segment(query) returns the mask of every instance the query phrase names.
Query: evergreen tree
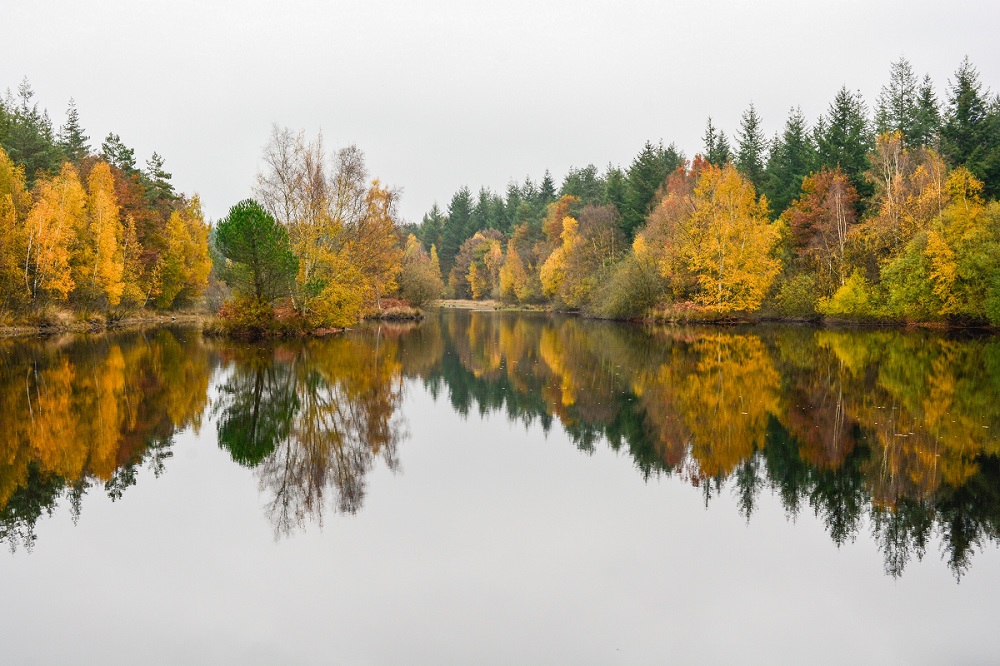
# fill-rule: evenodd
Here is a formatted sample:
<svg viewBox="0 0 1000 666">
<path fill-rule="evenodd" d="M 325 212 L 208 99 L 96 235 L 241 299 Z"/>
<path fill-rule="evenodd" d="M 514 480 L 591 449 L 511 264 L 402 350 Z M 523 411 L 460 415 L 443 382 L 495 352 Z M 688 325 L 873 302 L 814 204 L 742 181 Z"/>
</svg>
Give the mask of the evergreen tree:
<svg viewBox="0 0 1000 666">
<path fill-rule="evenodd" d="M 470 238 L 477 232 L 491 227 L 493 207 L 491 202 L 492 194 L 488 188 L 482 187 L 479 192 L 475 204 L 470 213 L 468 226 L 465 232 L 465 238 Z"/>
<path fill-rule="evenodd" d="M 472 207 L 472 196 L 470 190 L 466 187 L 462 187 L 452 198 L 444 224 L 442 235 L 442 242 L 438 252 L 443 273 L 445 276 L 450 272 L 462 243 L 469 237 L 465 235 L 470 223 Z"/>
<path fill-rule="evenodd" d="M 868 155 L 874 148 L 874 138 L 869 126 L 867 106 L 859 93 L 851 93 L 844 85 L 838 92 L 830 106 L 826 115 L 821 117 L 814 132 L 819 160 L 819 166 L 833 169 L 839 167 L 848 177 L 854 187 L 863 196 L 871 193 L 871 184 L 865 179 L 864 174 L 869 168 Z"/>
<path fill-rule="evenodd" d="M 215 233 L 215 244 L 221 256 L 229 260 L 225 268 L 226 281 L 241 295 L 251 297 L 260 303 L 271 303 L 290 292 L 298 267 L 298 260 L 292 250 L 286 228 L 278 222 L 255 201 L 248 199 L 233 206 L 226 217 L 219 223 Z"/>
<path fill-rule="evenodd" d="M 158 153 L 154 152 L 146 164 L 147 168 L 142 174 L 142 181 L 146 189 L 146 197 L 149 202 L 168 202 L 177 199 L 171 180 L 172 175 L 164 170 L 164 160 Z"/>
<path fill-rule="evenodd" d="M 560 191 L 560 196 L 569 195 L 577 197 L 583 205 L 592 204 L 596 205 L 602 202 L 605 188 L 605 183 L 599 174 L 596 165 L 590 164 L 580 169 L 571 168 L 564 179 Z"/>
<path fill-rule="evenodd" d="M 807 128 L 806 120 L 800 108 L 792 108 L 782 134 L 773 138 L 764 179 L 764 191 L 767 197 L 772 216 L 777 217 L 798 197 L 804 179 L 814 170 L 816 161 L 816 149 Z"/>
<path fill-rule="evenodd" d="M 425 249 L 429 252 L 432 246 L 440 246 L 442 242 L 442 234 L 444 226 L 444 218 L 436 201 L 429 212 L 424 215 L 419 230 L 419 237 Z"/>
<path fill-rule="evenodd" d="M 602 203 L 613 206 L 616 208 L 620 216 L 624 215 L 627 190 L 626 178 L 624 173 L 620 167 L 609 164 L 605 173 L 604 180 L 604 191 L 602 199 Z"/>
<path fill-rule="evenodd" d="M 762 193 L 766 160 L 767 141 L 764 135 L 760 116 L 756 112 L 755 107 L 752 102 L 741 118 L 740 128 L 737 134 L 738 144 L 738 150 L 735 161 L 735 165 L 741 174 L 753 183 L 758 196 Z"/>
<path fill-rule="evenodd" d="M 130 175 L 137 172 L 134 150 L 124 145 L 118 135 L 110 132 L 102 144 L 102 150 L 101 157 L 110 164 L 125 173 Z"/>
<path fill-rule="evenodd" d="M 24 167 L 29 188 L 39 175 L 53 173 L 58 169 L 61 156 L 47 112 L 40 112 L 37 103 L 33 102 L 34 93 L 26 77 L 18 87 L 19 103 L 10 105 L 12 109 L 5 134 L 3 147 L 13 162 Z"/>
<path fill-rule="evenodd" d="M 511 231 L 517 223 L 517 214 L 521 204 L 524 200 L 522 196 L 521 190 L 515 181 L 510 181 L 507 187 L 506 196 L 504 205 L 505 221 L 505 231 Z"/>
<path fill-rule="evenodd" d="M 731 150 L 724 132 L 715 130 L 711 117 L 709 117 L 707 123 L 705 133 L 703 138 L 704 144 L 704 157 L 712 164 L 718 166 L 722 166 L 731 159 Z"/>
<path fill-rule="evenodd" d="M 89 136 L 85 135 L 79 120 L 79 114 L 74 99 L 70 98 L 66 114 L 66 121 L 59 131 L 59 146 L 66 158 L 77 164 L 90 153 Z"/>
<path fill-rule="evenodd" d="M 1000 102 L 994 101 L 991 105 L 989 91 L 983 91 L 978 72 L 966 56 L 961 64 L 949 89 L 948 105 L 941 131 L 942 152 L 955 166 L 964 166 L 984 183 L 984 193 L 991 198 L 1000 194 Z"/>
<path fill-rule="evenodd" d="M 635 158 L 629 168 L 626 176 L 624 204 L 621 223 L 623 232 L 630 241 L 633 237 L 636 231 L 644 222 L 655 194 L 668 175 L 682 163 L 683 158 L 673 144 L 666 148 L 661 144 L 654 145 L 647 141 L 643 149 Z"/>
<path fill-rule="evenodd" d="M 556 200 L 556 190 L 553 178 L 548 168 L 545 173 L 539 189 L 539 194 L 540 202 L 543 207 Z"/>
<path fill-rule="evenodd" d="M 939 105 L 929 74 L 925 76 L 917 92 L 916 107 L 913 127 L 911 131 L 910 144 L 914 146 L 931 147 L 937 144 L 941 126 L 941 118 Z"/>
<path fill-rule="evenodd" d="M 913 137 L 916 131 L 919 92 L 917 79 L 909 62 L 905 58 L 901 58 L 890 66 L 890 82 L 881 88 L 876 111 L 875 121 L 876 133 L 881 134 L 899 131 L 907 143 L 914 146 Z"/>
</svg>

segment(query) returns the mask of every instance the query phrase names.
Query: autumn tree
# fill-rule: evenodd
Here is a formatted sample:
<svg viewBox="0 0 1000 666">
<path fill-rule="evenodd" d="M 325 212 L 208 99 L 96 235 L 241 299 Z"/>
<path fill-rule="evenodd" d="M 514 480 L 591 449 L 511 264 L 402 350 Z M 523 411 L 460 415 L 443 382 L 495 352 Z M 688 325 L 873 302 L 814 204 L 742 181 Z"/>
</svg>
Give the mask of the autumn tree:
<svg viewBox="0 0 1000 666">
<path fill-rule="evenodd" d="M 86 194 L 74 167 L 66 162 L 58 175 L 51 180 L 44 180 L 39 183 L 35 202 L 27 218 L 27 236 L 25 264 L 25 278 L 34 299 L 44 297 L 65 301 L 75 286 L 71 264 L 73 248 L 77 230 L 86 225 Z"/>
<path fill-rule="evenodd" d="M 402 269 L 398 278 L 400 294 L 414 305 L 420 307 L 442 295 L 444 286 L 439 269 L 429 254 L 414 235 L 410 234 L 407 239 L 402 264 Z M 436 249 L 432 244 L 432 250 L 436 256 Z"/>
<path fill-rule="evenodd" d="M 193 197 L 183 208 L 172 212 L 167 222 L 167 247 L 155 269 L 157 274 L 155 304 L 162 309 L 195 303 L 207 286 L 211 265 L 211 258 L 208 251 L 208 228 L 203 219 L 200 202 L 197 197 Z"/>
<path fill-rule="evenodd" d="M 731 164 L 721 168 L 709 165 L 702 172 L 693 196 L 694 209 L 688 221 L 682 253 L 688 268 L 696 278 L 701 290 L 696 296 L 697 301 L 716 311 L 723 312 L 738 310 L 752 311 L 758 308 L 780 269 L 780 263 L 771 255 L 778 240 L 778 232 L 768 219 L 767 203 L 765 197 L 758 202 L 752 186 Z"/>
<path fill-rule="evenodd" d="M 112 308 L 120 304 L 123 288 L 124 258 L 121 251 L 121 244 L 123 232 L 114 191 L 114 183 L 108 163 L 100 162 L 91 169 L 87 184 L 87 223 L 78 230 L 77 246 L 78 250 L 75 254 L 76 273 L 75 280 L 77 289 L 85 299 L 102 299 Z"/>
<path fill-rule="evenodd" d="M 828 295 L 844 284 L 847 276 L 845 260 L 849 239 L 849 234 L 857 222 L 856 204 L 858 195 L 844 173 L 838 169 L 824 169 L 804 180 L 801 196 L 782 214 L 781 219 L 789 228 L 793 247 L 802 270 L 815 277 L 820 295 Z"/>
<path fill-rule="evenodd" d="M 31 205 L 31 198 L 26 186 L 23 167 L 16 166 L 4 150 L 0 147 L 0 312 L 19 309 L 26 305 L 31 295 L 24 270 L 27 250 L 27 229 L 24 223 Z"/>
</svg>

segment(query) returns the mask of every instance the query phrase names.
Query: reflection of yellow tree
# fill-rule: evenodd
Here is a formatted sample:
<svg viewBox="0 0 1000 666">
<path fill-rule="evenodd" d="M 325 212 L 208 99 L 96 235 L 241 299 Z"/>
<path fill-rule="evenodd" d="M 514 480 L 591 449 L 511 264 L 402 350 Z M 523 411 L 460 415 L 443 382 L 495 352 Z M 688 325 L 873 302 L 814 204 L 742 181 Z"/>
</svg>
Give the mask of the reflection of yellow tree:
<svg viewBox="0 0 1000 666">
<path fill-rule="evenodd" d="M 27 481 L 30 467 L 46 478 L 54 476 L 67 484 L 84 487 L 91 480 L 109 483 L 123 468 L 143 460 L 152 441 L 168 439 L 175 430 L 197 422 L 207 403 L 207 387 L 212 365 L 197 335 L 182 346 L 169 331 L 161 331 L 152 336 L 128 335 L 69 338 L 49 341 L 7 342 L 0 346 L 0 411 L 5 415 L 4 428 L 0 429 L 0 509 Z"/>
<path fill-rule="evenodd" d="M 850 371 L 846 405 L 847 416 L 871 434 L 870 445 L 874 448 L 867 471 L 875 501 L 892 506 L 902 497 L 926 498 L 939 489 L 942 483 L 958 488 L 978 471 L 977 456 L 998 453 L 994 428 L 998 425 L 1000 394 L 986 367 L 992 343 L 977 341 L 957 341 L 915 333 L 893 332 L 870 333 L 844 332 L 821 332 L 817 337 L 821 345 L 829 347 Z"/>
<path fill-rule="evenodd" d="M 769 414 L 776 413 L 780 377 L 765 346 L 758 336 L 719 333 L 701 337 L 691 345 L 698 361 L 677 385 L 677 403 L 692 437 L 692 456 L 705 476 L 712 477 L 730 474 L 739 464 L 753 454 L 755 446 L 762 447 Z"/>
</svg>

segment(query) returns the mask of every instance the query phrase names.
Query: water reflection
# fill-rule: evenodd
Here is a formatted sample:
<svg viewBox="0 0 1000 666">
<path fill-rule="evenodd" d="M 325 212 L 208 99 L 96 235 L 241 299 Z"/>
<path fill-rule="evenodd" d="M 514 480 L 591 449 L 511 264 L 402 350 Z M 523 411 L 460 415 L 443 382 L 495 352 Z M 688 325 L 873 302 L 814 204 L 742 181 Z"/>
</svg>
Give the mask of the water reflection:
<svg viewBox="0 0 1000 666">
<path fill-rule="evenodd" d="M 136 470 L 145 463 L 162 472 L 174 432 L 212 414 L 219 444 L 237 463 L 253 470 L 278 536 L 323 520 L 325 510 L 355 514 L 364 504 L 367 477 L 379 463 L 394 471 L 408 431 L 401 411 L 408 377 L 451 405 L 458 415 L 502 413 L 510 420 L 551 428 L 556 420 L 582 452 L 607 445 L 632 457 L 641 478 L 670 475 L 698 489 L 707 503 L 722 492 L 733 493 L 744 518 L 751 521 L 762 493 L 776 493 L 790 518 L 806 510 L 819 515 L 836 545 L 852 541 L 861 530 L 870 530 L 883 553 L 887 573 L 897 576 L 939 536 L 948 566 L 960 577 L 976 550 L 1000 540 L 1000 339 L 899 331 L 839 331 L 781 327 L 744 329 L 644 328 L 555 316 L 442 311 L 418 326 L 368 328 L 330 339 L 255 346 L 204 341 L 195 334 L 178 332 L 0 344 L 0 507 L 0 538 L 12 547 L 33 542 L 35 521 L 65 495 L 76 510 L 85 489 L 100 484 L 114 498 L 135 481 Z"/>
<path fill-rule="evenodd" d="M 378 458 L 392 471 L 398 467 L 397 447 L 407 434 L 398 410 L 402 399 L 402 378 L 397 337 L 387 326 L 348 337 L 259 347 L 223 346 L 222 352 L 227 373 L 220 386 L 220 398 L 215 408 L 219 444 L 228 450 L 235 461 L 254 469 L 261 489 L 268 497 L 267 511 L 277 534 L 288 534 L 309 519 L 321 524 L 327 493 L 333 493 L 333 505 L 339 512 L 354 513 L 361 508 L 365 494 L 365 478 Z"/>
<path fill-rule="evenodd" d="M 35 523 L 42 514 L 51 513 L 57 499 L 67 494 L 75 519 L 79 514 L 80 499 L 90 486 L 100 486 L 115 500 L 136 481 L 137 470 L 147 464 L 157 476 L 163 471 L 174 432 L 191 425 L 197 433 L 208 402 L 207 393 L 214 362 L 197 336 L 164 329 L 148 335 L 80 336 L 22 342 L 0 341 L 0 540 L 13 549 L 35 543 Z"/>
</svg>

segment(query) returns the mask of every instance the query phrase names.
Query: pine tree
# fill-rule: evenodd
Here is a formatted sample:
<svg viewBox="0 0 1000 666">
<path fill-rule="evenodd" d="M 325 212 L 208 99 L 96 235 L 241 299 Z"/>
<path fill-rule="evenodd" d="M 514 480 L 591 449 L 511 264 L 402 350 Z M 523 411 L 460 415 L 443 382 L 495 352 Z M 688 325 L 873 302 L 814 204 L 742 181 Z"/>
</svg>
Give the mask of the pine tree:
<svg viewBox="0 0 1000 666">
<path fill-rule="evenodd" d="M 983 90 L 978 72 L 966 56 L 961 64 L 949 89 L 948 105 L 941 131 L 942 153 L 956 166 L 964 166 L 984 184 L 984 193 L 989 197 L 1000 195 L 1000 106 L 995 100 L 991 105 L 989 90 Z"/>
<path fill-rule="evenodd" d="M 450 272 L 462 243 L 467 239 L 466 232 L 471 217 L 472 201 L 471 193 L 467 187 L 463 187 L 453 196 L 449 206 L 447 218 L 445 219 L 440 250 L 440 262 L 445 276 Z"/>
<path fill-rule="evenodd" d="M 816 162 L 816 149 L 807 127 L 806 120 L 800 108 L 793 108 L 787 120 L 782 134 L 773 138 L 767 166 L 765 171 L 764 190 L 768 200 L 772 216 L 776 217 L 787 208 L 798 195 L 804 179 L 814 170 Z"/>
<path fill-rule="evenodd" d="M 90 153 L 89 136 L 85 135 L 79 120 L 79 114 L 74 99 L 70 98 L 66 114 L 66 121 L 59 131 L 59 146 L 66 158 L 72 162 L 78 164 Z"/>
<path fill-rule="evenodd" d="M 711 117 L 709 117 L 707 123 L 705 133 L 703 137 L 704 145 L 704 156 L 710 163 L 717 166 L 722 166 L 731 159 L 731 150 L 724 132 L 715 130 Z"/>
<path fill-rule="evenodd" d="M 124 145 L 118 135 L 110 132 L 102 144 L 101 153 L 101 157 L 110 164 L 125 173 L 130 175 L 137 172 L 134 150 Z"/>
<path fill-rule="evenodd" d="M 61 156 L 47 112 L 40 112 L 37 103 L 33 102 L 34 93 L 26 77 L 18 87 L 19 103 L 13 109 L 3 146 L 12 160 L 24 167 L 28 186 L 32 186 L 39 175 L 53 174 L 58 170 Z"/>
<path fill-rule="evenodd" d="M 739 145 L 735 161 L 735 165 L 741 174 L 753 184 L 759 197 L 763 187 L 766 157 L 767 142 L 763 132 L 762 121 L 752 102 L 741 118 L 740 128 L 737 134 Z"/>
<path fill-rule="evenodd" d="M 425 249 L 429 251 L 433 246 L 441 244 L 441 236 L 445 220 L 436 201 L 429 212 L 424 215 L 418 234 Z"/>
<path fill-rule="evenodd" d="M 900 131 L 908 145 L 912 145 L 917 122 L 918 98 L 918 83 L 911 64 L 903 57 L 890 65 L 890 82 L 881 88 L 876 110 L 875 125 L 878 134 Z"/>
<path fill-rule="evenodd" d="M 159 202 L 170 202 L 177 198 L 171 181 L 172 175 L 164 170 L 164 159 L 155 151 L 146 164 L 146 169 L 142 174 L 142 182 L 146 189 L 147 200 L 152 203 Z"/>
<path fill-rule="evenodd" d="M 672 143 L 667 149 L 661 143 L 656 145 L 648 141 L 630 166 L 626 175 L 624 205 L 621 223 L 623 232 L 630 241 L 634 237 L 636 231 L 644 222 L 655 194 L 668 175 L 682 163 L 683 158 Z"/>
<path fill-rule="evenodd" d="M 627 190 L 625 174 L 620 167 L 609 164 L 605 173 L 604 180 L 605 185 L 602 199 L 602 203 L 613 206 L 616 208 L 620 215 L 624 215 Z"/>
<path fill-rule="evenodd" d="M 546 206 L 556 199 L 556 190 L 553 178 L 548 168 L 545 173 L 539 189 L 539 198 L 543 206 Z"/>
<path fill-rule="evenodd" d="M 851 93 L 844 85 L 838 92 L 830 106 L 826 115 L 821 118 L 814 132 L 815 136 L 820 166 L 832 169 L 839 167 L 848 177 L 854 187 L 863 195 L 871 193 L 871 184 L 863 177 L 868 168 L 868 155 L 874 148 L 874 137 L 869 126 L 867 106 L 859 93 Z"/>
<path fill-rule="evenodd" d="M 931 147 L 937 144 L 941 126 L 941 118 L 939 105 L 929 74 L 925 76 L 917 92 L 916 107 L 913 127 L 911 131 L 910 144 L 915 147 Z"/>
</svg>

